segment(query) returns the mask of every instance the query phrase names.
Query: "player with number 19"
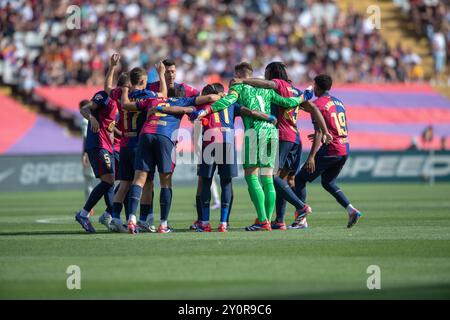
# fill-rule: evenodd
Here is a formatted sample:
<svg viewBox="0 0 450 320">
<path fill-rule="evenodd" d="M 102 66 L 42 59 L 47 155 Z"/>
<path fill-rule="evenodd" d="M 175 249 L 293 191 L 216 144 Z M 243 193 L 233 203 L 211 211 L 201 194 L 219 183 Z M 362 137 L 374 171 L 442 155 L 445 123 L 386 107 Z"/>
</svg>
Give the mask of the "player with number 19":
<svg viewBox="0 0 450 320">
<path fill-rule="evenodd" d="M 335 181 L 346 162 L 348 158 L 349 151 L 348 130 L 345 106 L 341 100 L 329 94 L 332 84 L 332 78 L 324 74 L 320 74 L 314 80 L 314 93 L 317 99 L 312 102 L 308 101 L 302 103 L 301 106 L 308 105 L 312 105 L 318 108 L 322 114 L 330 133 L 334 139 L 328 144 L 322 144 L 322 133 L 315 123 L 315 131 L 313 144 L 309 156 L 301 170 L 295 179 L 296 191 L 301 200 L 305 202 L 306 196 L 306 183 L 314 181 L 320 175 L 322 185 L 337 201 L 342 206 L 347 210 L 349 217 L 347 227 L 350 228 L 357 222 L 361 215 L 360 211 L 354 208 L 341 189 L 336 185 Z M 298 216 L 290 228 L 296 229 L 301 228 L 305 221 L 305 217 Z"/>
</svg>

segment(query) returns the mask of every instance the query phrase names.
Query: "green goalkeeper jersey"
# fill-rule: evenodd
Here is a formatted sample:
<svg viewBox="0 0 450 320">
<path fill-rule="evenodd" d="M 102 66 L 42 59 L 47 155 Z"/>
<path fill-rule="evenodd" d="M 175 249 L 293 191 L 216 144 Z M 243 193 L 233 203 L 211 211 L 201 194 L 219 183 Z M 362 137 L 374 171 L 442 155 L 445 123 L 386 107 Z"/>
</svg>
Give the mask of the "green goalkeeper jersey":
<svg viewBox="0 0 450 320">
<path fill-rule="evenodd" d="M 282 107 L 289 108 L 293 108 L 297 106 L 302 102 L 302 98 L 298 97 L 293 97 L 285 98 L 280 96 L 272 89 L 256 88 L 246 84 L 237 84 L 230 87 L 228 95 L 216 102 L 211 107 L 211 111 L 217 112 L 227 108 L 237 102 L 239 105 L 244 106 L 250 109 L 259 111 L 269 115 L 271 114 L 271 104 L 273 103 Z M 275 125 L 270 122 L 256 119 L 248 116 L 242 116 L 245 130 L 254 129 L 258 131 L 262 129 L 276 129 Z"/>
</svg>

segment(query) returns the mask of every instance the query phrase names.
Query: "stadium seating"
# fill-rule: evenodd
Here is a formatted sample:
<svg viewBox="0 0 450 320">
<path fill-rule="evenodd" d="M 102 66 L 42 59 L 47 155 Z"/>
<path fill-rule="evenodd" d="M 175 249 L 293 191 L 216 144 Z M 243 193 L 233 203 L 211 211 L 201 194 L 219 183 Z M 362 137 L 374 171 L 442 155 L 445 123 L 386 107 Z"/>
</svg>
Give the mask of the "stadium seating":
<svg viewBox="0 0 450 320">
<path fill-rule="evenodd" d="M 348 108 L 347 113 L 349 121 L 350 139 L 352 150 L 404 150 L 411 146 L 412 137 L 419 137 L 426 126 L 431 124 L 434 128 L 435 137 L 434 146 L 439 149 L 441 136 L 447 137 L 447 146 L 450 141 L 450 101 L 435 91 L 431 86 L 424 84 L 381 84 L 377 85 L 365 84 L 357 85 L 336 85 L 331 92 L 344 101 Z M 59 107 L 74 113 L 78 117 L 78 101 L 88 98 L 100 87 L 67 87 L 53 88 L 41 87 L 35 92 Z M 309 149 L 310 145 L 305 134 L 312 132 L 312 126 L 309 118 L 306 114 L 302 113 L 298 124 L 304 134 L 302 135 L 304 147 Z M 191 150 L 190 141 L 180 141 L 179 147 L 185 150 Z M 185 117 L 182 122 L 181 128 L 192 130 L 192 125 Z M 242 141 L 242 136 L 238 130 L 237 140 Z M 237 123 L 237 128 L 243 128 L 240 119 Z"/>
<path fill-rule="evenodd" d="M 0 92 L 0 119 L 2 119 L 2 127 L 0 137 L 0 154 L 12 155 L 15 154 L 46 154 L 77 153 L 81 152 L 82 144 L 81 138 L 68 135 L 64 129 L 52 121 L 46 118 L 26 109 L 14 99 Z"/>
</svg>

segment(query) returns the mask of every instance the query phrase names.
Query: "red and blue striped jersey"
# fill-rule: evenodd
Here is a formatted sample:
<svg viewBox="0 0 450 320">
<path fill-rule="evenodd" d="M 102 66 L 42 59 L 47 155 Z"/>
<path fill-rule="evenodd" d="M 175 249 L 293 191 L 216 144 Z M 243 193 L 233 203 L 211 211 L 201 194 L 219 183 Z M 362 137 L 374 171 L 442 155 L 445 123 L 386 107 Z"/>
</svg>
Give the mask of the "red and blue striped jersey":
<svg viewBox="0 0 450 320">
<path fill-rule="evenodd" d="M 322 144 L 320 152 L 325 152 L 326 155 L 331 156 L 343 156 L 348 155 L 349 151 L 348 134 L 348 127 L 344 104 L 338 99 L 328 94 L 326 94 L 313 101 L 322 114 L 328 129 L 333 138 L 329 145 Z"/>
<path fill-rule="evenodd" d="M 292 109 L 281 108 L 273 104 L 272 109 L 272 114 L 276 115 L 278 122 L 277 127 L 279 131 L 279 140 L 291 142 L 299 144 L 300 142 L 300 135 L 297 126 L 297 119 L 299 111 L 299 107 L 291 108 Z M 276 92 L 283 97 L 296 97 L 300 96 L 302 92 L 294 87 L 288 82 L 284 80 L 280 79 L 272 79 L 277 85 Z"/>
<path fill-rule="evenodd" d="M 98 105 L 97 109 L 91 111 L 91 113 L 95 118 L 98 122 L 100 127 L 99 132 L 95 133 L 92 130 L 90 122 L 88 125 L 85 148 L 87 150 L 98 148 L 107 150 L 108 152 L 113 153 L 114 128 L 115 128 L 117 112 L 117 105 L 115 100 L 109 99 L 107 105 L 103 107 Z"/>
<path fill-rule="evenodd" d="M 154 114 L 149 114 L 145 121 L 141 134 L 157 134 L 166 136 L 174 142 L 177 142 L 177 131 L 179 128 L 183 115 L 172 115 L 159 112 L 152 113 Z M 136 107 L 140 110 L 146 111 L 157 106 L 171 106 L 186 107 L 195 106 L 196 97 L 192 97 L 190 98 L 150 98 L 136 102 Z"/>
<path fill-rule="evenodd" d="M 211 143 L 234 143 L 235 139 L 234 126 L 236 116 L 240 116 L 240 106 L 238 103 L 234 103 L 229 107 L 217 112 L 210 113 L 205 117 L 206 121 L 203 121 L 202 129 L 203 137 L 203 148 Z M 213 103 L 196 107 L 197 110 L 208 109 Z"/>
<path fill-rule="evenodd" d="M 122 108 L 122 105 L 120 104 L 121 92 L 121 88 L 116 88 L 111 92 L 111 96 L 114 100 L 115 97 L 119 102 L 118 107 L 120 115 L 120 124 L 119 128 L 122 132 L 122 137 L 120 143 L 120 147 L 128 147 L 133 148 L 137 146 L 140 132 L 141 131 L 146 119 L 146 111 L 128 111 Z M 151 98 L 156 98 L 157 94 L 155 92 L 145 89 L 140 90 L 135 90 L 129 93 L 129 97 L 130 101 L 135 102 L 146 99 Z M 116 89 L 119 89 L 120 91 L 115 92 Z"/>
</svg>

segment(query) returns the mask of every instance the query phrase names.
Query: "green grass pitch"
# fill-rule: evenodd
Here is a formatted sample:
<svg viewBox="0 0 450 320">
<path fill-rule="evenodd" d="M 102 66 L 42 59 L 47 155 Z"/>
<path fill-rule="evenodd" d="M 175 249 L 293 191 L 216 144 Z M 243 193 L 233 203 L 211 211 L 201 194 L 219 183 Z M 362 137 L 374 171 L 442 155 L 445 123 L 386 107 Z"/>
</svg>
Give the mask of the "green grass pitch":
<svg viewBox="0 0 450 320">
<path fill-rule="evenodd" d="M 143 234 L 135 235 L 106 233 L 102 225 L 94 224 L 99 232 L 93 235 L 84 234 L 72 215 L 83 203 L 82 191 L 71 191 L 28 193 L 0 193 L 0 298 L 75 299 L 93 298 L 104 299 L 251 299 L 377 299 L 450 298 L 450 184 L 438 184 L 434 186 L 411 184 L 343 184 L 342 187 L 355 206 L 363 210 L 364 216 L 353 229 L 346 229 L 347 216 L 345 212 L 317 183 L 310 186 L 308 202 L 313 207 L 313 214 L 309 218 L 310 229 L 266 232 L 245 232 L 242 228 L 252 222 L 255 217 L 246 189 L 241 186 L 235 188 L 235 199 L 230 233 L 225 234 L 214 232 L 209 234 L 190 232 L 186 230 L 195 217 L 193 188 L 175 187 L 170 221 L 177 232 L 170 234 Z M 66 286 L 66 270 L 69 265 L 78 265 L 81 270 L 81 290 L 68 290 Z M 381 268 L 381 290 L 367 290 L 367 267 L 375 264 Z M 218 225 L 219 211 L 212 211 L 213 227 Z M 104 208 L 102 202 L 96 208 L 96 220 Z M 290 206 L 287 221 L 292 221 L 293 211 Z M 155 206 L 155 211 L 159 216 L 159 206 Z"/>
</svg>

